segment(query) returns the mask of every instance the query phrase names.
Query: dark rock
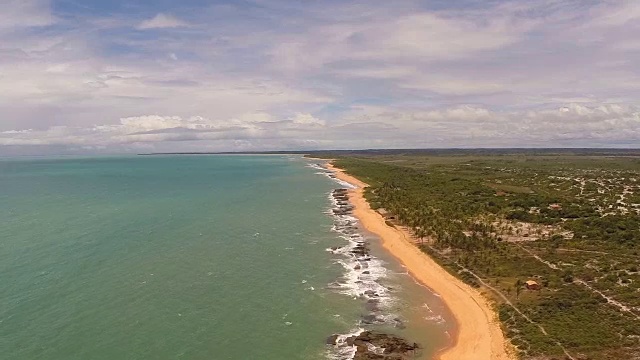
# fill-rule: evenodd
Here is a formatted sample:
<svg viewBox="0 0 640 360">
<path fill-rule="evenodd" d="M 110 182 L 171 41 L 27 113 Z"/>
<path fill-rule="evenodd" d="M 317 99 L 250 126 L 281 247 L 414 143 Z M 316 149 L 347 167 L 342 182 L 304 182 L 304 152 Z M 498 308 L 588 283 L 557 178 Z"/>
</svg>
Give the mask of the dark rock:
<svg viewBox="0 0 640 360">
<path fill-rule="evenodd" d="M 355 255 L 359 257 L 363 257 L 363 261 L 367 256 L 368 254 L 368 250 L 366 248 L 358 247 L 354 247 L 350 252 Z"/>
<path fill-rule="evenodd" d="M 378 308 L 379 300 L 377 299 L 370 299 L 366 301 L 365 307 L 368 311 L 375 312 L 379 311 L 379 306 Z"/>
<path fill-rule="evenodd" d="M 362 256 L 364 256 L 368 253 L 367 252 L 365 248 L 356 247 L 351 250 L 351 253 Z"/>
<path fill-rule="evenodd" d="M 336 345 L 337 339 L 340 336 L 336 334 L 329 336 L 326 340 L 326 344 L 329 345 Z"/>
<path fill-rule="evenodd" d="M 418 344 L 408 342 L 404 339 L 392 335 L 381 333 L 375 333 L 370 331 L 366 331 L 357 336 L 353 336 L 347 339 L 349 346 L 356 346 L 356 353 L 354 357 L 355 360 L 370 360 L 374 359 L 391 360 L 401 360 L 414 358 L 418 349 L 420 348 Z M 374 346 L 379 349 L 381 353 L 376 353 L 369 350 L 369 344 Z"/>
<path fill-rule="evenodd" d="M 352 336 L 348 338 L 347 337 L 346 341 L 345 341 L 348 346 L 353 346 L 354 344 L 354 342 L 357 337 L 358 336 Z"/>
<path fill-rule="evenodd" d="M 373 314 L 369 314 L 367 315 L 363 315 L 362 318 L 362 323 L 369 325 L 379 322 L 377 316 Z"/>
<path fill-rule="evenodd" d="M 379 296 L 375 291 L 371 290 L 367 290 L 363 293 L 366 295 L 372 297 L 377 297 Z"/>
<path fill-rule="evenodd" d="M 334 215 L 348 215 L 350 211 L 348 210 L 337 208 L 339 209 L 333 209 L 332 211 Z"/>
</svg>

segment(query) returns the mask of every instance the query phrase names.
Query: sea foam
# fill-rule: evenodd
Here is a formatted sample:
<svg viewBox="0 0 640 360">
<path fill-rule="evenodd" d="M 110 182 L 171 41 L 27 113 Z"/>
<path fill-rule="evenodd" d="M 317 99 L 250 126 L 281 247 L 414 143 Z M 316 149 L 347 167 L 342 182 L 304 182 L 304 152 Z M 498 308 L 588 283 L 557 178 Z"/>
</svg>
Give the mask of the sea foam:
<svg viewBox="0 0 640 360">
<path fill-rule="evenodd" d="M 331 206 L 326 213 L 333 217 L 333 222 L 332 230 L 337 233 L 345 241 L 345 245 L 332 247 L 326 250 L 336 256 L 335 263 L 340 264 L 345 271 L 341 277 L 327 286 L 340 293 L 363 301 L 367 313 L 356 323 L 357 329 L 348 334 L 339 334 L 334 345 L 328 352 L 329 359 L 352 359 L 356 350 L 355 346 L 346 343 L 347 338 L 359 335 L 368 326 L 385 324 L 400 327 L 404 326 L 398 315 L 393 313 L 393 306 L 396 301 L 390 288 L 384 285 L 384 281 L 390 273 L 382 260 L 372 255 L 369 249 L 367 240 L 360 231 L 358 219 L 352 215 L 352 207 L 347 198 L 347 190 L 356 187 L 336 178 L 332 172 L 325 169 L 320 174 L 328 177 L 344 188 L 333 190 L 329 195 Z"/>
</svg>

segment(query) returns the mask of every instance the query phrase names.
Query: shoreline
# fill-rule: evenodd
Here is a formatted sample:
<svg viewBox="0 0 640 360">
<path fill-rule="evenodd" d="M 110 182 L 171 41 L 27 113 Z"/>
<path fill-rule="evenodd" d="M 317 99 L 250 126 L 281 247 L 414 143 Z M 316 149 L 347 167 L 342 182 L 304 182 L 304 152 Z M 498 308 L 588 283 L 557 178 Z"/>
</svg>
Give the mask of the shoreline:
<svg viewBox="0 0 640 360">
<path fill-rule="evenodd" d="M 402 359 L 414 358 L 421 345 L 411 342 L 406 338 L 381 329 L 380 326 L 390 326 L 396 328 L 404 328 L 403 321 L 395 311 L 392 305 L 395 301 L 395 297 L 383 281 L 388 276 L 385 262 L 375 255 L 370 247 L 370 241 L 365 237 L 357 219 L 353 214 L 353 207 L 349 202 L 348 191 L 345 187 L 352 188 L 352 186 L 338 179 L 325 168 L 322 168 L 324 174 L 344 187 L 331 190 L 330 195 L 332 206 L 328 212 L 334 220 L 332 228 L 347 244 L 340 246 L 333 246 L 325 250 L 336 256 L 337 261 L 344 269 L 344 275 L 327 287 L 355 299 L 363 300 L 363 311 L 357 324 L 357 329 L 352 328 L 348 333 L 337 333 L 328 337 L 326 343 L 333 346 L 329 351 L 329 359 L 368 359 L 378 358 L 380 349 L 384 349 L 387 358 Z"/>
<path fill-rule="evenodd" d="M 355 188 L 348 191 L 350 203 L 354 206 L 353 213 L 365 229 L 380 237 L 383 248 L 400 261 L 417 281 L 428 287 L 438 294 L 454 316 L 457 326 L 450 345 L 437 353 L 436 358 L 440 360 L 512 360 L 516 358 L 502 332 L 497 315 L 488 301 L 477 291 L 453 276 L 411 242 L 412 235 L 403 230 L 388 226 L 383 217 L 370 207 L 363 195 L 363 191 L 367 184 L 337 168 L 330 161 L 325 165 L 340 180 L 352 184 Z"/>
</svg>

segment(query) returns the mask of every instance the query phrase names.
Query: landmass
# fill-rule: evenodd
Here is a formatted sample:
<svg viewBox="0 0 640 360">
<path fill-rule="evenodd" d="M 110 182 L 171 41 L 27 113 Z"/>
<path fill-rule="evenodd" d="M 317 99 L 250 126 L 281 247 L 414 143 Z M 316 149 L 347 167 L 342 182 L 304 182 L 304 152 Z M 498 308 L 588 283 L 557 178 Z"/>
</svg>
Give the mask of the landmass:
<svg viewBox="0 0 640 360">
<path fill-rule="evenodd" d="M 441 359 L 631 359 L 640 357 L 640 158 L 639 150 L 605 151 L 579 149 L 573 150 L 454 152 L 385 151 L 313 154 L 317 157 L 334 158 L 342 179 L 360 185 L 351 195 L 354 211 L 367 229 L 381 236 L 384 246 L 402 261 L 416 278 L 440 293 L 459 323 L 457 341 L 439 355 Z"/>
<path fill-rule="evenodd" d="M 457 331 L 454 345 L 446 349 L 438 358 L 445 360 L 461 360 L 465 359 L 486 360 L 505 360 L 513 358 L 508 355 L 504 337 L 500 328 L 495 312 L 483 297 L 474 289 L 454 277 L 436 263 L 426 254 L 420 251 L 411 241 L 411 234 L 395 227 L 389 226 L 381 215 L 370 207 L 363 195 L 363 191 L 368 185 L 357 179 L 346 174 L 341 170 L 329 164 L 328 168 L 334 171 L 339 179 L 347 182 L 358 187 L 349 191 L 349 199 L 354 207 L 353 214 L 357 217 L 364 228 L 380 237 L 383 245 L 391 254 L 398 258 L 414 277 L 440 295 L 457 320 Z"/>
</svg>

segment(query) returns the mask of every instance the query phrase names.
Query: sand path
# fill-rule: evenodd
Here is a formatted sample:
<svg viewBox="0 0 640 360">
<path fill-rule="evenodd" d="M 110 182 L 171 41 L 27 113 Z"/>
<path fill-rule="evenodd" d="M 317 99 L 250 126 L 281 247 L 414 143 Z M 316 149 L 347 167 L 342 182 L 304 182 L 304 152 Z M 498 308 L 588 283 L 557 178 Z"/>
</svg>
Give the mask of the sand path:
<svg viewBox="0 0 640 360">
<path fill-rule="evenodd" d="M 386 225 L 384 218 L 370 207 L 363 195 L 363 190 L 367 184 L 328 164 L 329 168 L 335 172 L 337 178 L 357 186 L 357 188 L 349 191 L 349 196 L 354 208 L 354 214 L 360 221 L 363 227 L 381 238 L 383 247 L 399 260 L 417 280 L 432 289 L 435 293 L 439 294 L 454 316 L 457 322 L 457 331 L 453 344 L 439 353 L 436 357 L 441 360 L 511 360 L 517 358 L 503 335 L 496 314 L 487 300 L 476 290 L 472 288 L 450 274 L 426 254 L 419 249 L 412 243 L 411 235 L 399 229 Z"/>
</svg>

